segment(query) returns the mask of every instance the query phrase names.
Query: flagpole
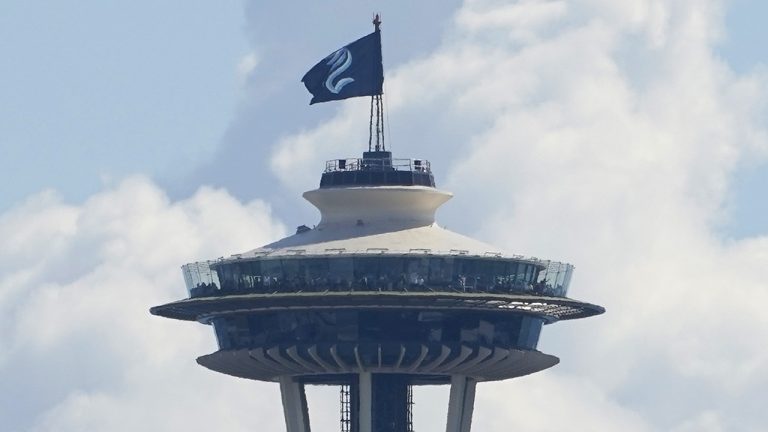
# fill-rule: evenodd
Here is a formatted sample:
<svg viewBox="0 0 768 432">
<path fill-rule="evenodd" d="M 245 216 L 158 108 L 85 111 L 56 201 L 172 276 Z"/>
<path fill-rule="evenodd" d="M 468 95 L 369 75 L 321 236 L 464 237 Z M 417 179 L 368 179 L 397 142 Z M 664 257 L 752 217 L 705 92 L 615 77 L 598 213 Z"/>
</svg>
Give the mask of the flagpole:
<svg viewBox="0 0 768 432">
<path fill-rule="evenodd" d="M 374 104 L 374 96 L 371 96 L 370 110 L 369 125 L 369 136 L 368 151 L 371 152 L 372 150 L 372 146 L 373 126 Z"/>
<path fill-rule="evenodd" d="M 376 135 L 375 146 L 374 148 L 376 152 L 381 151 L 386 151 L 384 134 L 383 101 L 383 89 L 381 94 L 371 96 L 371 108 L 369 124 L 369 150 L 370 152 L 373 142 L 373 132 L 374 104 L 375 106 L 375 113 L 376 123 L 375 127 Z M 380 27 L 381 23 L 380 16 L 378 13 L 374 15 L 373 22 L 375 32 L 380 32 Z"/>
</svg>

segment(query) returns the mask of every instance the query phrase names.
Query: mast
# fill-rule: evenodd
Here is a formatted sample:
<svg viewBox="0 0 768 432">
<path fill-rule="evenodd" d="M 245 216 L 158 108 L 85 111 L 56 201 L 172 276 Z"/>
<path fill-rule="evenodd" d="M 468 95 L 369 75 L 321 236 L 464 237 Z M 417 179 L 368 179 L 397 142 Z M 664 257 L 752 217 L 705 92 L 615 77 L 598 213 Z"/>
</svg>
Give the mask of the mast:
<svg viewBox="0 0 768 432">
<path fill-rule="evenodd" d="M 385 143 L 384 126 L 383 89 L 381 94 L 371 96 L 370 114 L 369 123 L 369 143 L 368 150 L 369 152 L 374 151 L 386 151 Z M 381 22 L 379 14 L 375 14 L 373 22 L 375 32 L 380 32 L 380 28 Z"/>
</svg>

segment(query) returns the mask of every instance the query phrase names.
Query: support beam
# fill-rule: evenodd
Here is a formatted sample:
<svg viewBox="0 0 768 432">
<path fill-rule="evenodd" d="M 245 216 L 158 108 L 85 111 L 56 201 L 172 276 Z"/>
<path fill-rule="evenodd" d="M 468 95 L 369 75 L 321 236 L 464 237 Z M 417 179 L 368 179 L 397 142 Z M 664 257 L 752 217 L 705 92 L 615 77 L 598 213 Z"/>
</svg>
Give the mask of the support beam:
<svg viewBox="0 0 768 432">
<path fill-rule="evenodd" d="M 446 432 L 470 432 L 476 387 L 476 381 L 463 375 L 454 375 L 451 379 L 447 425 Z"/>
<path fill-rule="evenodd" d="M 373 432 L 372 425 L 372 415 L 373 411 L 372 396 L 372 374 L 369 372 L 362 372 L 358 375 L 359 397 L 358 411 L 359 427 L 359 432 Z"/>
<path fill-rule="evenodd" d="M 311 432 L 305 391 L 304 385 L 292 377 L 288 376 L 284 376 L 279 378 L 280 387 L 287 432 Z"/>
</svg>

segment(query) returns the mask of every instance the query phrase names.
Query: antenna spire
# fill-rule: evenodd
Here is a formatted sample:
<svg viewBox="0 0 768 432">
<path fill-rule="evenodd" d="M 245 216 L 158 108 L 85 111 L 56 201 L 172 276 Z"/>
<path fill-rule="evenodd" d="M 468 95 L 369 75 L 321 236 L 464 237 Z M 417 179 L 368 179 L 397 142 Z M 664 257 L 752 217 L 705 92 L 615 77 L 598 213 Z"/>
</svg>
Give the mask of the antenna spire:
<svg viewBox="0 0 768 432">
<path fill-rule="evenodd" d="M 383 94 L 371 95 L 371 107 L 369 127 L 369 136 L 368 151 L 386 151 L 384 140 L 384 117 Z M 374 26 L 375 32 L 380 32 L 380 26 L 381 24 L 380 13 L 375 13 L 372 22 Z M 375 144 L 374 141 L 374 135 L 375 137 Z"/>
</svg>

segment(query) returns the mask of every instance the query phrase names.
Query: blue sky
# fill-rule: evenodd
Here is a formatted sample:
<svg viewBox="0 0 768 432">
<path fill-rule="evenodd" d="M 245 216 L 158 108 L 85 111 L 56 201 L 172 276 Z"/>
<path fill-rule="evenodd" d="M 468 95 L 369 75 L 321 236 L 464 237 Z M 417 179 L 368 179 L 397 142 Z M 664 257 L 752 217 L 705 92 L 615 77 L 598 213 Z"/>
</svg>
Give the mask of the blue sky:
<svg viewBox="0 0 768 432">
<path fill-rule="evenodd" d="M 719 51 L 735 71 L 746 72 L 755 68 L 765 68 L 768 61 L 768 45 L 762 42 L 768 39 L 768 29 L 763 22 L 768 13 L 768 4 L 755 0 L 734 0 L 727 6 L 726 19 L 726 32 Z M 724 230 L 727 234 L 737 237 L 768 232 L 768 218 L 764 217 L 768 212 L 768 200 L 761 199 L 768 184 L 768 169 L 764 163 L 745 163 L 742 173 L 737 176 L 733 186 L 732 209 L 732 217 Z"/>
<path fill-rule="evenodd" d="M 213 154 L 237 106 L 239 91 L 234 69 L 240 56 L 249 51 L 244 31 L 243 5 L 236 1 L 214 6 L 207 2 L 111 2 L 89 1 L 72 3 L 36 2 L 3 2 L 0 11 L 0 51 L 4 60 L 0 75 L 2 101 L 1 149 L 13 162 L 4 169 L 1 207 L 5 208 L 29 194 L 45 188 L 54 188 L 71 200 L 80 201 L 102 187 L 103 182 L 133 173 L 143 172 L 168 180 L 180 178 Z"/>
<path fill-rule="evenodd" d="M 577 268 L 572 295 L 608 307 L 604 317 L 545 329 L 541 348 L 564 359 L 557 369 L 518 381 L 480 387 L 476 430 L 560 430 L 587 423 L 595 430 L 750 431 L 768 423 L 761 406 L 768 370 L 763 348 L 753 343 L 768 336 L 768 323 L 759 305 L 768 299 L 762 275 L 768 263 L 768 104 L 767 3 L 754 0 L 632 0 L 476 0 L 283 2 L 227 1 L 108 2 L 88 0 L 75 3 L 10 0 L 0 4 L 0 158 L 0 307 L 7 318 L 0 328 L 0 386 L 0 414 L 11 431 L 152 430 L 281 430 L 273 387 L 208 374 L 191 359 L 216 349 L 210 329 L 148 317 L 147 307 L 184 296 L 179 264 L 247 250 L 282 236 L 298 225 L 316 223 L 317 213 L 299 198 L 301 192 L 316 187 L 325 159 L 356 156 L 367 139 L 367 101 L 361 99 L 308 106 L 309 96 L 299 81 L 305 71 L 332 50 L 369 32 L 372 11 L 381 11 L 390 137 L 395 156 L 430 158 L 438 185 L 457 194 L 437 216 L 447 227 L 521 253 L 573 262 Z M 751 338 L 732 337 L 750 327 Z M 561 408 L 562 416 L 549 415 L 553 404 Z M 521 408 L 531 416 L 513 416 Z"/>
</svg>

